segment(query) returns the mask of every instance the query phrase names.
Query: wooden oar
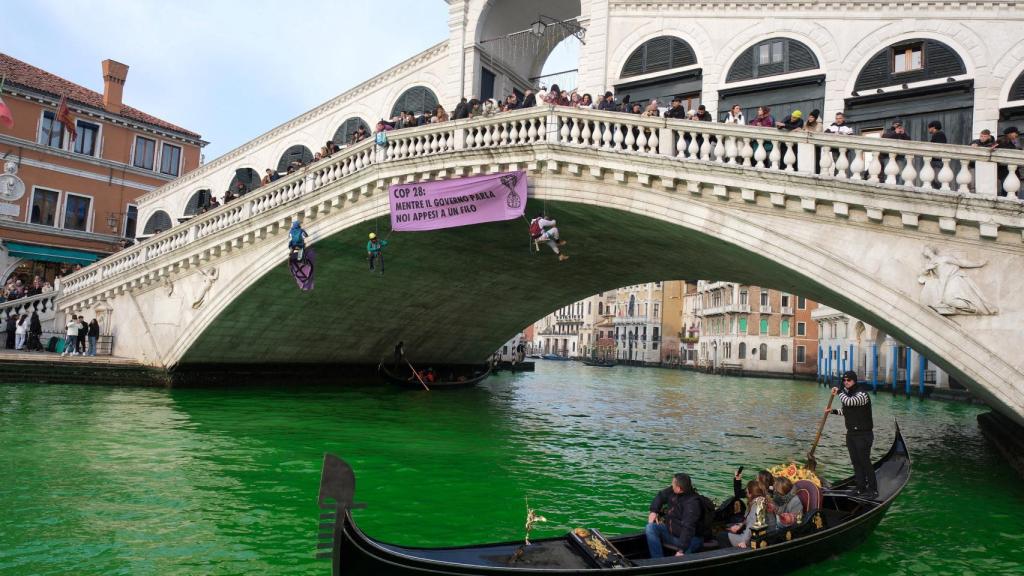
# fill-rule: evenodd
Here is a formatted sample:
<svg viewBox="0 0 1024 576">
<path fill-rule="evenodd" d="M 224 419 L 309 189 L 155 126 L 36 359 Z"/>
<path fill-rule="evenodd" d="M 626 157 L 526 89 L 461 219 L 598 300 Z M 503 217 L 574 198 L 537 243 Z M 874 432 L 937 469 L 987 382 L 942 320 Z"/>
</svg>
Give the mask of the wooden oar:
<svg viewBox="0 0 1024 576">
<path fill-rule="evenodd" d="M 819 442 L 828 416 L 831 411 L 831 407 L 836 394 L 836 392 L 832 392 L 826 407 L 826 410 L 819 424 L 816 436 L 813 442 L 810 450 L 807 455 L 807 463 L 806 467 L 813 472 L 816 470 L 817 462 L 814 456 L 814 453 Z"/>
<path fill-rule="evenodd" d="M 422 384 L 426 391 L 431 391 L 427 385 L 424 380 L 420 377 L 418 373 L 407 358 L 406 361 L 411 370 L 412 370 L 413 374 L 421 384 Z"/>
</svg>

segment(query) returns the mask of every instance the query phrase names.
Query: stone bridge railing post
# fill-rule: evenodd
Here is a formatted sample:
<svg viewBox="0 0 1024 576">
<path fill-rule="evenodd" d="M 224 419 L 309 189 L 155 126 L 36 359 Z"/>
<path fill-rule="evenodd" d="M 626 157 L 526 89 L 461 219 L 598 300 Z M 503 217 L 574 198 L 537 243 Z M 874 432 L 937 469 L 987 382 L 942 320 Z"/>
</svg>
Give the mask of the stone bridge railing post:
<svg viewBox="0 0 1024 576">
<path fill-rule="evenodd" d="M 658 129 L 659 131 L 658 135 L 659 139 L 658 146 L 658 154 L 664 156 L 671 157 L 675 157 L 677 153 L 675 141 L 674 132 L 671 128 L 663 127 Z"/>
<path fill-rule="evenodd" d="M 984 161 L 977 161 L 975 164 L 975 190 L 977 194 L 989 196 L 996 196 L 999 184 L 997 176 L 998 168 L 996 162 Z"/>
<path fill-rule="evenodd" d="M 465 128 L 456 124 L 454 131 L 454 138 L 453 149 L 457 151 L 460 150 L 464 150 L 466 147 L 466 132 Z"/>
<path fill-rule="evenodd" d="M 797 143 L 797 173 L 814 174 L 816 171 L 816 148 L 814 143 L 809 141 L 805 141 Z"/>
<path fill-rule="evenodd" d="M 559 119 L 554 106 L 550 106 L 546 116 L 545 127 L 545 136 L 544 140 L 553 144 L 557 144 L 559 140 Z"/>
</svg>

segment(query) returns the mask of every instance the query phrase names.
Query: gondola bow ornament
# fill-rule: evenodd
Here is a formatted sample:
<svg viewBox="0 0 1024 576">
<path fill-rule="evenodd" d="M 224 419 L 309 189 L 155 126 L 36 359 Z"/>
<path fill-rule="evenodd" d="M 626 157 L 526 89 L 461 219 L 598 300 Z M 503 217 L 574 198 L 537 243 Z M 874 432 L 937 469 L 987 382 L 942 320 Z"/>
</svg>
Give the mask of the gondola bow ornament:
<svg viewBox="0 0 1024 576">
<path fill-rule="evenodd" d="M 535 523 L 546 522 L 548 521 L 544 516 L 536 514 L 535 510 L 529 507 L 528 500 L 527 497 L 526 502 L 527 513 L 525 525 L 525 536 L 524 541 L 526 546 L 530 545 L 529 535 Z"/>
</svg>

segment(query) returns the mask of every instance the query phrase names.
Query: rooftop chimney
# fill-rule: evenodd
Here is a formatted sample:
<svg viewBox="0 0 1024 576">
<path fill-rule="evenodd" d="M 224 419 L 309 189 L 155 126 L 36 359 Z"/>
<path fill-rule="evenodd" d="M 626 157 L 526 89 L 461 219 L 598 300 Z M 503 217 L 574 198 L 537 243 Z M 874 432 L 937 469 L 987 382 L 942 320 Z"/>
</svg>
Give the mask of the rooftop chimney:
<svg viewBox="0 0 1024 576">
<path fill-rule="evenodd" d="M 103 101 L 104 109 L 113 114 L 119 114 L 123 107 L 122 99 L 123 95 L 123 86 L 125 82 L 129 66 L 109 59 L 102 61 L 102 66 L 104 82 Z"/>
</svg>

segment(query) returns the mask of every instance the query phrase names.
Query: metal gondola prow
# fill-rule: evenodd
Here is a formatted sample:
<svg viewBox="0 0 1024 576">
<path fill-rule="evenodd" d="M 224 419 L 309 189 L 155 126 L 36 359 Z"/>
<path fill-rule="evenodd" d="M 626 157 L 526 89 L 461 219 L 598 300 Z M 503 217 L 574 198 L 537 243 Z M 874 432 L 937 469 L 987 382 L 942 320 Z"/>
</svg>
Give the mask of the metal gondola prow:
<svg viewBox="0 0 1024 576">
<path fill-rule="evenodd" d="M 352 467 L 345 461 L 333 454 L 325 453 L 324 456 L 318 502 L 320 508 L 316 559 L 332 559 L 332 572 L 336 575 L 340 574 L 340 554 L 337 554 L 342 541 L 341 536 L 344 520 L 348 509 L 365 508 L 365 504 L 354 503 L 355 477 Z"/>
</svg>

